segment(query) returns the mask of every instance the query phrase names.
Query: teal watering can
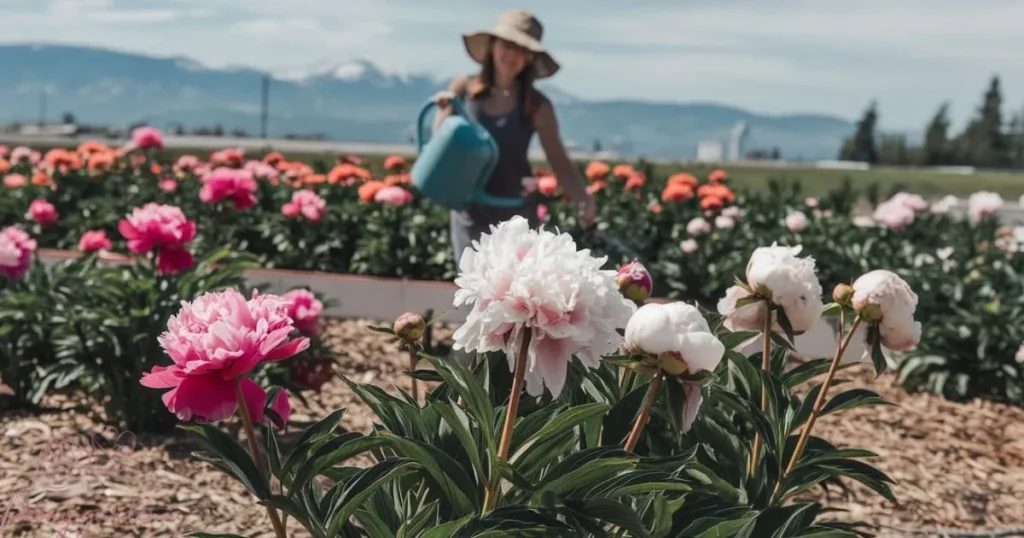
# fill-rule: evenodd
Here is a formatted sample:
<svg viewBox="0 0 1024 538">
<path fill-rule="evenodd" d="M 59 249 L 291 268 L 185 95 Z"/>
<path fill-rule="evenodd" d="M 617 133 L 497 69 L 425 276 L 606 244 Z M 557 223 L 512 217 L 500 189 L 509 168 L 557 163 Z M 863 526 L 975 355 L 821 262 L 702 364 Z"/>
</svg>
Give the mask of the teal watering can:
<svg viewBox="0 0 1024 538">
<path fill-rule="evenodd" d="M 525 201 L 521 198 L 493 196 L 485 192 L 487 183 L 497 165 L 499 154 L 497 144 L 486 129 L 467 114 L 461 100 L 454 97 L 451 101 L 454 113 L 444 119 L 432 136 L 425 134 L 424 121 L 428 112 L 437 106 L 434 98 L 423 105 L 417 120 L 417 157 L 410 172 L 413 183 L 424 196 L 437 204 L 450 210 L 466 210 L 473 204 L 507 208 L 521 207 Z"/>
</svg>

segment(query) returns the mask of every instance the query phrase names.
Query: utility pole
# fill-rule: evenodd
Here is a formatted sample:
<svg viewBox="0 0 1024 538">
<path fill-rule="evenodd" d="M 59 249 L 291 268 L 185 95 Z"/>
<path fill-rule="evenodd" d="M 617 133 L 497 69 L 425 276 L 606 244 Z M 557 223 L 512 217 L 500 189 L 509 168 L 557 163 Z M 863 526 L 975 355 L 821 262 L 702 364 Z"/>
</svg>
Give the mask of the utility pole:
<svg viewBox="0 0 1024 538">
<path fill-rule="evenodd" d="M 41 128 L 45 123 L 47 103 L 47 97 L 46 90 L 43 90 L 40 95 L 40 102 L 39 119 L 38 123 Z"/>
<path fill-rule="evenodd" d="M 269 75 L 264 75 L 262 79 L 261 104 L 261 126 L 260 130 L 262 139 L 267 140 L 268 111 L 269 105 L 269 91 L 270 79 Z"/>
</svg>

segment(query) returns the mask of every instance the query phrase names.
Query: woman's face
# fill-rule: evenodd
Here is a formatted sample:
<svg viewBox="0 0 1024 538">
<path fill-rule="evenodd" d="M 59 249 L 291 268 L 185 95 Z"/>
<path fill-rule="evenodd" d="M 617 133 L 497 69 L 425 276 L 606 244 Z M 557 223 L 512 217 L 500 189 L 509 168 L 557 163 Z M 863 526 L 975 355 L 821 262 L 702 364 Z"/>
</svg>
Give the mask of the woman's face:
<svg viewBox="0 0 1024 538">
<path fill-rule="evenodd" d="M 494 39 L 492 54 L 496 71 L 503 78 L 516 78 L 525 67 L 532 59 L 532 53 L 526 49 L 515 44 L 501 39 Z"/>
</svg>

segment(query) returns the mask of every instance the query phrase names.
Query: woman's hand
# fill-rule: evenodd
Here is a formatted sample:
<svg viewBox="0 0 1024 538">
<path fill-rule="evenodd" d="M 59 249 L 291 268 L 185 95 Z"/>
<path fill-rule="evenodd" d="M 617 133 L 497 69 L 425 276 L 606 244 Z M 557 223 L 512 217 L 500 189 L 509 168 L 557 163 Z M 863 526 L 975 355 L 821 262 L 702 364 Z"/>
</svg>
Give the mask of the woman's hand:
<svg viewBox="0 0 1024 538">
<path fill-rule="evenodd" d="M 446 90 L 442 90 L 436 94 L 433 98 L 434 103 L 443 111 L 450 111 L 452 100 L 456 97 L 453 92 Z"/>
</svg>

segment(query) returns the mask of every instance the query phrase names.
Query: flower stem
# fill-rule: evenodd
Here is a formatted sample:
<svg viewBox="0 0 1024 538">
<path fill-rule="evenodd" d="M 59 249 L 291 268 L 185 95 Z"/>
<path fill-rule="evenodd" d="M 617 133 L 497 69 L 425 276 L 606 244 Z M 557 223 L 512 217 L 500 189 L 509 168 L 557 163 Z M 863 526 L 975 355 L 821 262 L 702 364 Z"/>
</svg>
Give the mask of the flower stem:
<svg viewBox="0 0 1024 538">
<path fill-rule="evenodd" d="M 840 335 L 841 339 L 820 390 L 812 408 L 810 415 L 801 432 L 793 453 L 785 470 L 780 477 L 773 492 L 773 499 L 779 494 L 784 478 L 794 470 L 809 438 L 812 429 L 825 404 L 828 391 L 836 373 L 842 357 L 861 321 L 859 315 L 843 339 L 842 334 L 845 323 L 845 311 L 840 312 Z"/>
<path fill-rule="evenodd" d="M 246 437 L 250 451 L 256 463 L 258 469 L 262 477 L 266 480 L 266 476 L 262 465 L 263 459 L 262 455 L 255 437 L 255 430 L 250 416 L 248 407 L 241 388 L 241 381 L 240 379 L 235 382 L 235 389 L 241 416 L 245 431 Z M 278 538 L 287 538 L 286 530 L 275 509 L 266 505 L 267 512 L 271 520 L 275 533 Z"/>
<path fill-rule="evenodd" d="M 527 328 L 524 332 L 522 343 L 517 355 L 514 371 L 514 377 L 504 422 L 501 432 L 497 457 L 499 463 L 507 460 L 515 422 L 517 417 L 519 404 L 524 382 L 526 365 L 530 341 L 532 336 L 531 329 Z M 491 479 L 486 490 L 483 512 L 488 512 L 496 506 L 500 483 L 500 476 L 496 464 L 491 470 Z"/>
<path fill-rule="evenodd" d="M 418 390 L 418 381 L 414 374 L 418 362 L 417 351 L 414 345 L 410 344 L 409 351 L 409 367 L 411 379 L 411 393 L 413 400 L 417 402 L 419 401 Z"/>
<path fill-rule="evenodd" d="M 649 385 L 643 406 L 625 443 L 624 449 L 629 452 L 633 451 L 648 420 L 662 380 L 662 371 L 659 369 L 653 377 Z"/>
<path fill-rule="evenodd" d="M 762 334 L 762 360 L 761 369 L 766 372 L 770 371 L 771 365 L 771 355 L 772 313 L 771 304 L 766 301 L 766 310 L 765 321 Z M 756 432 L 750 459 L 749 476 L 753 477 L 759 464 L 759 460 L 762 443 L 762 439 L 760 432 Z M 768 397 L 767 392 L 762 381 L 761 386 L 761 411 L 767 412 Z"/>
</svg>

